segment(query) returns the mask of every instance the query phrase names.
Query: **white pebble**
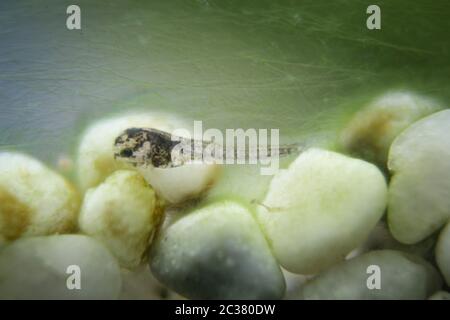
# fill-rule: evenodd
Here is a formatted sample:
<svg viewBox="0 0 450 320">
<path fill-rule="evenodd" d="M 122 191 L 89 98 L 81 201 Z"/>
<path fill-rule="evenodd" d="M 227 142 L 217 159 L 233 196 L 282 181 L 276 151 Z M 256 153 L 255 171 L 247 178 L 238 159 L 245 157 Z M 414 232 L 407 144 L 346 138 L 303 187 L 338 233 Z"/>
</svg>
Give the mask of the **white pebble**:
<svg viewBox="0 0 450 320">
<path fill-rule="evenodd" d="M 450 110 L 444 110 L 427 117 L 415 123 L 407 129 L 395 140 L 390 149 L 388 167 L 392 174 L 389 190 L 388 211 L 388 223 L 392 234 L 398 241 L 408 244 L 414 244 L 426 238 L 445 224 L 450 218 L 450 114 Z"/>
<path fill-rule="evenodd" d="M 19 153 L 1 152 L 0 157 L 0 242 L 11 240 L 24 236 L 35 236 L 69 232 L 75 227 L 79 206 L 79 195 L 72 185 L 59 175 L 34 158 Z"/>
<path fill-rule="evenodd" d="M 350 121 L 341 133 L 340 141 L 345 150 L 353 154 L 378 164 L 385 168 L 390 145 L 399 133 L 415 121 L 436 111 L 443 108 L 438 103 L 426 97 L 423 97 L 412 92 L 404 91 L 394 91 L 385 94 L 377 98 L 359 111 Z"/>
<path fill-rule="evenodd" d="M 119 170 L 114 173 L 98 186 L 87 191 L 82 206 L 79 219 L 80 230 L 84 233 L 96 238 L 106 245 L 117 258 L 122 266 L 131 268 L 139 265 L 150 243 L 154 231 L 161 217 L 162 207 L 154 191 L 140 174 L 133 171 Z"/>
<path fill-rule="evenodd" d="M 267 195 L 258 209 L 258 218 L 272 245 L 275 255 L 282 266 L 293 273 L 314 274 L 343 259 L 353 249 L 364 242 L 383 214 L 386 204 L 386 185 L 383 175 L 375 166 L 362 160 L 354 159 L 336 153 L 318 149 L 309 149 L 299 156 L 288 168 L 279 172 L 272 180 Z"/>
</svg>

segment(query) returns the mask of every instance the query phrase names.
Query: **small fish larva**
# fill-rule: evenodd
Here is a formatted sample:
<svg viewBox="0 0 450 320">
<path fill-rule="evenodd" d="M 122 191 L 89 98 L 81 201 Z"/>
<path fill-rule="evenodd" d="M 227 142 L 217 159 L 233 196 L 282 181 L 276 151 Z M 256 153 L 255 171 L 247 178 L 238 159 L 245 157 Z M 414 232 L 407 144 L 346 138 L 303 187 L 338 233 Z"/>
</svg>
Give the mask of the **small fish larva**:
<svg viewBox="0 0 450 320">
<path fill-rule="evenodd" d="M 204 148 L 209 147 L 213 144 L 213 148 L 209 149 L 219 148 L 225 155 L 227 151 L 225 147 L 210 141 L 202 141 L 175 136 L 167 132 L 151 128 L 129 128 L 117 137 L 114 144 L 114 158 L 138 166 L 152 166 L 156 168 L 172 168 L 181 166 L 193 161 L 195 159 L 201 159 L 203 154 Z M 281 145 L 277 148 L 268 146 L 263 150 L 259 147 L 253 148 L 249 147 L 242 151 L 236 147 L 232 151 L 235 157 L 239 154 L 248 158 L 254 155 L 258 160 L 267 157 L 275 156 L 277 150 L 279 158 L 293 154 L 300 153 L 305 147 L 299 144 L 287 144 Z M 186 153 L 173 153 L 174 148 L 181 143 L 188 146 L 192 152 Z"/>
</svg>

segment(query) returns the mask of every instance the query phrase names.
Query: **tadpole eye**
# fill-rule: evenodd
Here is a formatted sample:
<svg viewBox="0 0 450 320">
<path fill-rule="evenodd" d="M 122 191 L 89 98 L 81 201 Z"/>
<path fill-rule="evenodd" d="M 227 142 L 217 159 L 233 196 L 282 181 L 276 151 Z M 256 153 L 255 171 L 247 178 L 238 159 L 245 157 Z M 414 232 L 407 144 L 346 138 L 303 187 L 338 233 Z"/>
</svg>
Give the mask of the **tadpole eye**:
<svg viewBox="0 0 450 320">
<path fill-rule="evenodd" d="M 128 149 L 124 149 L 120 151 L 120 156 L 123 157 L 131 157 L 133 153 L 133 151 L 132 150 L 127 148 Z"/>
</svg>

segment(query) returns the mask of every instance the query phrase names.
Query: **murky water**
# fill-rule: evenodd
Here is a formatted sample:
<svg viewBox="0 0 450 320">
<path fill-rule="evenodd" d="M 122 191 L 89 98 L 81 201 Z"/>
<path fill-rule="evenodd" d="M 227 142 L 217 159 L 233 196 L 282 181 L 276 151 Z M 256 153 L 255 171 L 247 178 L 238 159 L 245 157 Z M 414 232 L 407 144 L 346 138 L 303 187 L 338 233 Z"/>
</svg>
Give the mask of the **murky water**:
<svg viewBox="0 0 450 320">
<path fill-rule="evenodd" d="M 367 1 L 336 1 L 332 3 L 317 1 L 207 1 L 77 1 L 82 10 L 82 31 L 68 31 L 65 26 L 67 2 L 54 0 L 36 1 L 4 1 L 0 2 L 0 148 L 24 150 L 46 161 L 54 161 L 60 153 L 73 153 L 80 133 L 88 123 L 114 112 L 133 109 L 143 109 L 172 112 L 189 119 L 204 121 L 205 127 L 230 128 L 279 128 L 282 142 L 312 138 L 332 140 L 336 132 L 351 113 L 374 95 L 393 88 L 408 88 L 450 102 L 449 63 L 450 47 L 447 33 L 450 25 L 447 15 L 450 7 L 447 1 L 416 1 L 413 9 L 407 1 L 382 1 L 382 31 L 369 31 L 365 26 Z"/>
</svg>

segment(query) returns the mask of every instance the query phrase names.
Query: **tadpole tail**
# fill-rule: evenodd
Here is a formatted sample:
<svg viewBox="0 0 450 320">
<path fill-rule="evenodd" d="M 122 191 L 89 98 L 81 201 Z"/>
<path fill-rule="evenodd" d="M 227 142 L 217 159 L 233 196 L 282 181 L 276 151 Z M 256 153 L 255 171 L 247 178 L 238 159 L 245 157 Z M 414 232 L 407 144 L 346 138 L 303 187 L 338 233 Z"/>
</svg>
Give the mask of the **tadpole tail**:
<svg viewBox="0 0 450 320">
<path fill-rule="evenodd" d="M 246 148 L 245 153 L 246 157 L 254 156 L 257 151 L 257 158 L 260 159 L 266 158 L 278 155 L 280 157 L 286 157 L 290 155 L 297 155 L 306 150 L 306 145 L 299 143 L 294 143 L 292 144 L 285 144 L 277 146 L 271 146 L 271 145 L 260 147 L 262 146 L 258 146 L 255 150 L 255 148 Z"/>
<path fill-rule="evenodd" d="M 235 145 L 233 149 L 227 149 L 227 147 L 223 145 L 220 145 L 210 141 L 203 141 L 199 140 L 189 139 L 187 142 L 191 144 L 192 160 L 197 156 L 202 157 L 202 153 L 206 147 L 211 148 L 210 151 L 214 152 L 213 148 L 214 146 L 221 150 L 223 156 L 229 155 L 234 156 L 234 159 L 244 156 L 246 160 L 251 158 L 262 159 L 267 158 L 278 155 L 280 157 L 285 157 L 291 155 L 297 155 L 306 150 L 306 145 L 300 143 L 284 144 L 277 146 L 273 146 L 269 145 L 265 146 L 260 146 L 252 147 L 247 144 L 246 146 L 240 148 Z M 195 145 L 202 147 L 196 149 Z"/>
<path fill-rule="evenodd" d="M 291 155 L 297 155 L 304 151 L 307 147 L 303 144 L 298 143 L 294 143 L 292 144 L 288 144 L 280 145 L 278 148 L 278 153 L 279 157 L 285 157 Z M 272 150 L 276 151 L 276 147 L 272 148 L 269 145 L 268 150 L 270 152 L 269 156 L 273 155 L 272 154 Z"/>
</svg>

